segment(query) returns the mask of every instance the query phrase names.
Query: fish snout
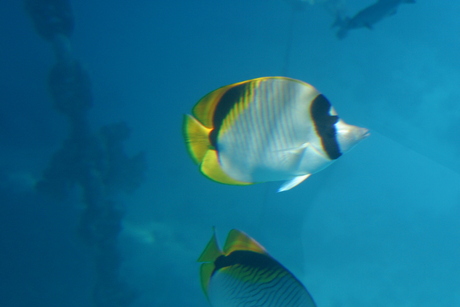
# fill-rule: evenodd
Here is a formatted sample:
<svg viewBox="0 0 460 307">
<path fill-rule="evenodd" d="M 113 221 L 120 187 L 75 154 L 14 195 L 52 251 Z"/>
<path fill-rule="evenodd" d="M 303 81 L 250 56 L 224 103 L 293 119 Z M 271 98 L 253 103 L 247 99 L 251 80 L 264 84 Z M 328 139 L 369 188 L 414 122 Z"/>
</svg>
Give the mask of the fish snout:
<svg viewBox="0 0 460 307">
<path fill-rule="evenodd" d="M 343 153 L 349 150 L 362 140 L 370 135 L 369 129 L 361 127 L 346 124 L 343 121 L 337 124 L 337 138 L 340 148 Z"/>
<path fill-rule="evenodd" d="M 368 138 L 366 137 L 370 136 L 370 132 L 369 129 L 361 127 L 357 127 L 359 131 L 359 133 L 361 136 L 360 140 L 361 139 Z"/>
</svg>

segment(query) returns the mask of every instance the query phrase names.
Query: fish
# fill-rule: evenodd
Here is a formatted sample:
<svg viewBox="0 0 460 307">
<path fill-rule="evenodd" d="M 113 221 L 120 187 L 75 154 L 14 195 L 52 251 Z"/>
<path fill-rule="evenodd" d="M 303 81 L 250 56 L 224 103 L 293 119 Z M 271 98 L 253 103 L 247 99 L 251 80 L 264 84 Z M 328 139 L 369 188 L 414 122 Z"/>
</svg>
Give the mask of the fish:
<svg viewBox="0 0 460 307">
<path fill-rule="evenodd" d="M 298 185 L 312 174 L 325 168 L 363 139 L 369 135 L 368 129 L 346 124 L 338 115 L 326 97 L 311 85 L 302 81 L 286 77 L 262 77 L 224 86 L 205 95 L 192 109 L 192 114 L 185 114 L 183 124 L 184 138 L 189 154 L 205 176 L 219 183 L 234 185 L 245 185 L 273 181 L 284 181 L 278 192 L 286 191 Z"/>
<path fill-rule="evenodd" d="M 374 24 L 380 21 L 386 17 L 396 14 L 398 6 L 403 3 L 415 3 L 415 0 L 378 0 L 377 2 L 359 11 L 356 15 L 351 18 L 346 17 L 342 18 L 339 14 L 337 17 L 332 27 L 338 27 L 337 36 L 340 40 L 347 36 L 348 31 L 353 29 L 364 28 L 372 29 Z"/>
<path fill-rule="evenodd" d="M 219 248 L 215 232 L 197 262 L 202 262 L 200 269 L 200 276 L 202 289 L 211 305 L 215 307 L 251 307 L 255 306 L 286 307 L 290 306 L 303 307 L 316 307 L 314 300 L 306 288 L 289 270 L 268 254 L 266 250 L 256 241 L 240 230 L 232 229 L 228 234 L 223 251 Z"/>
</svg>

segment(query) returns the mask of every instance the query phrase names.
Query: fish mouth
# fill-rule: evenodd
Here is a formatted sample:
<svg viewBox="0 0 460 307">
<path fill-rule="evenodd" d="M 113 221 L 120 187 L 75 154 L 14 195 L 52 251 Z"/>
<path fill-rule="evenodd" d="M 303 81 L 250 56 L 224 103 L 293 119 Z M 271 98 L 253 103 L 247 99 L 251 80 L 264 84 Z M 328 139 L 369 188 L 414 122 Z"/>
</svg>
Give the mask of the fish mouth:
<svg viewBox="0 0 460 307">
<path fill-rule="evenodd" d="M 363 139 L 368 137 L 370 136 L 370 132 L 369 129 L 365 128 L 361 128 L 361 132 L 362 136 Z"/>
</svg>

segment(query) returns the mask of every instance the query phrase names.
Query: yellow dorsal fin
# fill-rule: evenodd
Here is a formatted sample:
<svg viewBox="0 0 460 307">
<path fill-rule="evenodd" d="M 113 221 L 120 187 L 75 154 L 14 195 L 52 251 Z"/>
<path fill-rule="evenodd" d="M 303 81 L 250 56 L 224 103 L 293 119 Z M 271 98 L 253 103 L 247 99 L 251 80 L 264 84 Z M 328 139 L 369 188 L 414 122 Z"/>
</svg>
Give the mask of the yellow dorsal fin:
<svg viewBox="0 0 460 307">
<path fill-rule="evenodd" d="M 254 183 L 244 182 L 236 180 L 227 175 L 222 169 L 220 164 L 218 160 L 217 152 L 214 150 L 208 150 L 205 155 L 202 161 L 201 166 L 201 172 L 206 176 L 214 181 L 226 184 L 235 185 L 249 185 Z"/>
<path fill-rule="evenodd" d="M 229 88 L 234 85 L 228 85 L 223 87 L 222 87 L 209 93 L 199 100 L 192 110 L 192 114 L 205 126 L 211 129 L 213 128 L 213 120 L 214 112 L 220 100 L 223 95 Z"/>
<path fill-rule="evenodd" d="M 225 255 L 227 255 L 234 251 L 238 250 L 242 250 L 251 251 L 262 254 L 268 255 L 264 247 L 263 247 L 256 241 L 243 232 L 236 229 L 232 229 L 229 233 L 223 250 Z"/>
<path fill-rule="evenodd" d="M 195 163 L 200 164 L 208 150 L 212 149 L 209 138 L 209 134 L 211 130 L 202 125 L 198 120 L 193 117 L 189 115 L 185 115 L 183 125 L 184 136 L 188 151 Z"/>
<path fill-rule="evenodd" d="M 197 104 L 193 107 L 192 114 L 206 127 L 212 129 L 213 127 L 213 120 L 214 112 L 219 102 L 224 94 L 231 88 L 239 85 L 243 83 L 250 82 L 251 80 L 244 81 L 224 86 L 213 91 L 209 93 L 199 100 Z"/>
</svg>

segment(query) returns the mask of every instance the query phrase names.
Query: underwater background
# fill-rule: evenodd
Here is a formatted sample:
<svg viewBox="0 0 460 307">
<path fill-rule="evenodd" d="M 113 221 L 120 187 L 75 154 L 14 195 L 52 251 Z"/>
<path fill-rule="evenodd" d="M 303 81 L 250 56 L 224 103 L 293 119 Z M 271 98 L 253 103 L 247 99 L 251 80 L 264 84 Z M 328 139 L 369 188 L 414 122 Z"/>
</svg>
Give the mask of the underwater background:
<svg viewBox="0 0 460 307">
<path fill-rule="evenodd" d="M 98 163 L 113 171 L 95 175 L 104 191 L 97 195 L 105 210 L 90 210 L 94 200 L 77 178 L 78 169 L 94 170 L 93 160 L 72 154 L 72 138 L 80 136 L 72 128 L 71 120 L 55 109 L 47 81 L 56 60 L 50 43 L 38 36 L 21 0 L 0 2 L 0 247 L 0 306 L 208 306 L 199 284 L 197 259 L 207 243 L 214 225 L 221 243 L 230 228 L 243 230 L 263 245 L 271 255 L 297 276 L 309 290 L 319 307 L 358 306 L 460 306 L 460 188 L 460 102 L 460 42 L 458 38 L 460 4 L 450 1 L 422 1 L 400 5 L 397 13 L 374 25 L 372 30 L 364 28 L 353 30 L 340 41 L 331 26 L 335 18 L 323 3 L 304 3 L 301 10 L 282 0 L 160 1 L 71 1 L 75 27 L 70 38 L 72 51 L 91 80 L 92 106 L 87 111 L 87 131 L 103 149 Z M 221 185 L 202 176 L 187 154 L 182 135 L 182 118 L 204 94 L 221 86 L 255 77 L 284 75 L 310 83 L 327 96 L 345 122 L 371 129 L 371 136 L 325 170 L 313 176 L 291 191 L 276 194 L 279 182 L 242 187 Z M 333 1 L 350 16 L 372 4 L 373 0 Z M 113 132 L 115 145 L 110 147 L 104 136 Z"/>
</svg>

